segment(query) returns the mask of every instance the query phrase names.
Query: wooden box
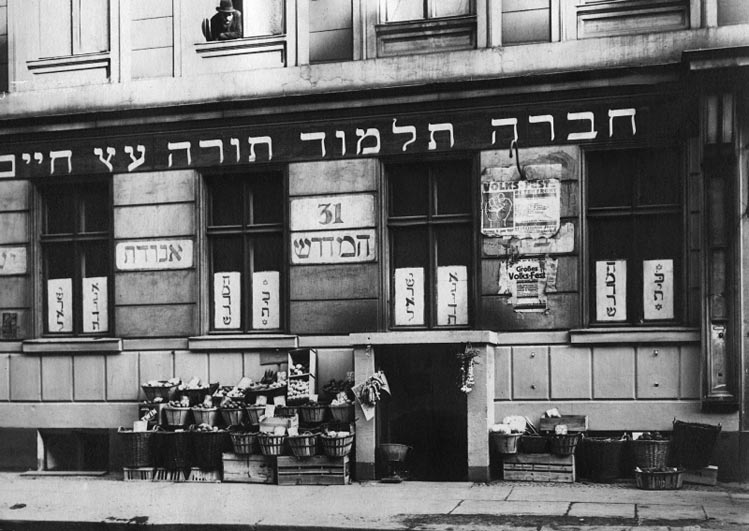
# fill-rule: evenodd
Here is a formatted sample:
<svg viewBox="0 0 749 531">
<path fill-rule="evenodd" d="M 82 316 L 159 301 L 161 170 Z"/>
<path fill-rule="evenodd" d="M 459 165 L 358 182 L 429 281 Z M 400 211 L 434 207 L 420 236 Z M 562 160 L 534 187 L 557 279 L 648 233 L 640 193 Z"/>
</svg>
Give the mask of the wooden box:
<svg viewBox="0 0 749 531">
<path fill-rule="evenodd" d="M 503 457 L 503 479 L 510 481 L 555 482 L 575 482 L 575 455 L 563 456 L 558 456 L 551 454 L 515 454 Z"/>
<path fill-rule="evenodd" d="M 539 430 L 543 432 L 548 431 L 554 432 L 556 425 L 566 425 L 569 433 L 584 432 L 588 430 L 588 419 L 586 415 L 563 415 L 560 417 L 542 418 L 540 419 Z"/>
<path fill-rule="evenodd" d="M 299 404 L 309 401 L 311 395 L 316 393 L 317 361 L 317 351 L 313 349 L 296 349 L 288 352 L 287 391 L 287 403 L 292 404 Z M 295 373 L 295 368 L 298 364 L 303 366 L 300 373 Z"/>
<path fill-rule="evenodd" d="M 260 420 L 259 429 L 261 433 L 273 433 L 275 428 L 279 426 L 286 428 L 287 430 L 292 427 L 299 428 L 299 423 L 298 414 L 290 417 L 264 417 Z"/>
<path fill-rule="evenodd" d="M 271 484 L 275 483 L 275 467 L 276 469 L 275 457 L 259 455 L 240 455 L 232 453 L 222 453 L 223 469 L 223 481 L 228 482 L 261 483 Z"/>
<path fill-rule="evenodd" d="M 220 470 L 206 470 L 196 467 L 192 467 L 186 477 L 186 482 L 221 482 L 222 475 Z"/>
<path fill-rule="evenodd" d="M 689 469 L 684 472 L 683 477 L 683 482 L 697 484 L 714 486 L 717 485 L 718 475 L 718 467 L 714 465 L 710 465 L 700 469 Z"/>
<path fill-rule="evenodd" d="M 340 457 L 314 456 L 308 457 L 279 456 L 277 460 L 277 476 L 279 485 L 344 485 L 350 483 L 350 469 L 348 456 Z"/>
</svg>

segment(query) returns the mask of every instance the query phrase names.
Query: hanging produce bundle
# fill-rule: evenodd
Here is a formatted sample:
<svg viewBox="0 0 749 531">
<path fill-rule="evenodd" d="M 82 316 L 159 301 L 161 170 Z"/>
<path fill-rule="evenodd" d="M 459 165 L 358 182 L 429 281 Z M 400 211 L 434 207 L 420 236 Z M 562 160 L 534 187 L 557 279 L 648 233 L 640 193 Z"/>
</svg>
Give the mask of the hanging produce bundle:
<svg viewBox="0 0 749 531">
<path fill-rule="evenodd" d="M 462 392 L 466 394 L 470 393 L 475 383 L 474 370 L 474 365 L 478 363 L 476 359 L 479 355 L 479 350 L 473 348 L 469 342 L 463 352 L 459 352 L 456 356 L 459 362 L 459 369 L 460 373 L 459 380 L 459 387 Z"/>
</svg>

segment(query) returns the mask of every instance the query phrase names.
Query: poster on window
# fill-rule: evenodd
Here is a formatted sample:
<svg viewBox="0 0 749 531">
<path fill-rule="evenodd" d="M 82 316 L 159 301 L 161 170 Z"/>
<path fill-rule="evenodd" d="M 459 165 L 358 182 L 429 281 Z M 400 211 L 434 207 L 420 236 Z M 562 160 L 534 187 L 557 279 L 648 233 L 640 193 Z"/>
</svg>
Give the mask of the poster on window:
<svg viewBox="0 0 749 531">
<path fill-rule="evenodd" d="M 644 320 L 661 320 L 674 318 L 674 302 L 673 279 L 674 273 L 673 260 L 668 259 L 643 261 L 643 290 Z"/>
<path fill-rule="evenodd" d="M 82 302 L 83 312 L 83 333 L 108 332 L 108 300 L 107 277 L 90 277 L 88 278 L 83 278 L 82 286 L 83 292 Z"/>
<path fill-rule="evenodd" d="M 511 294 L 510 302 L 516 312 L 543 312 L 547 310 L 547 292 L 556 291 L 556 283 L 558 260 L 554 258 L 528 258 L 516 260 L 504 260 L 500 262 L 499 283 L 499 294 Z"/>
<path fill-rule="evenodd" d="M 0 275 L 10 275 L 25 274 L 27 270 L 27 255 L 25 247 L 0 247 Z"/>
<path fill-rule="evenodd" d="M 214 274 L 214 280 L 213 284 L 214 292 L 214 329 L 239 329 L 241 326 L 241 272 L 220 272 Z"/>
<path fill-rule="evenodd" d="M 399 326 L 418 325 L 424 325 L 424 268 L 400 268 L 395 270 L 394 279 L 394 324 Z"/>
<path fill-rule="evenodd" d="M 252 281 L 253 329 L 276 329 L 280 328 L 280 273 L 276 271 L 253 272 Z"/>
<path fill-rule="evenodd" d="M 57 332 L 64 333 L 73 331 L 72 286 L 72 278 L 65 278 L 63 279 L 49 279 L 47 285 L 48 330 L 53 333 Z"/>
<path fill-rule="evenodd" d="M 627 317 L 627 264 L 625 260 L 596 261 L 596 321 L 609 322 L 626 321 Z"/>
<path fill-rule="evenodd" d="M 466 266 L 440 266 L 437 272 L 437 324 L 447 326 L 468 324 L 468 275 Z"/>
<path fill-rule="evenodd" d="M 514 181 L 488 181 L 482 183 L 482 206 L 481 231 L 484 235 L 494 237 L 536 238 L 541 237 L 551 237 L 560 230 L 560 203 L 561 187 L 559 179 L 543 179 L 531 181 L 526 180 Z"/>
</svg>

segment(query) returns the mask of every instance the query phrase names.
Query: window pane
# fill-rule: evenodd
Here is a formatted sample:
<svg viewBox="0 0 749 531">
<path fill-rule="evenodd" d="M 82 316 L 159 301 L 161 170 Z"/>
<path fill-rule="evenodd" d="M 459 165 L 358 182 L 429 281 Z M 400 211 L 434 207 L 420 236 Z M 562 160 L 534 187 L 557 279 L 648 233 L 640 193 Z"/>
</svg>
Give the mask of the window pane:
<svg viewBox="0 0 749 531">
<path fill-rule="evenodd" d="M 95 184 L 87 184 L 82 186 L 81 202 L 84 232 L 108 231 L 109 227 L 109 214 L 108 187 L 106 183 L 99 183 Z"/>
<path fill-rule="evenodd" d="M 281 235 L 269 235 L 259 236 L 252 238 L 254 262 L 254 271 L 281 271 L 284 258 L 283 240 Z"/>
<path fill-rule="evenodd" d="M 284 210 L 283 189 L 283 180 L 281 174 L 258 174 L 251 177 L 252 186 L 252 215 L 251 224 L 282 223 Z"/>
<path fill-rule="evenodd" d="M 65 243 L 63 244 L 45 244 L 43 249 L 45 258 L 46 271 L 47 279 L 66 278 L 73 278 L 75 270 L 74 247 L 72 243 Z"/>
<path fill-rule="evenodd" d="M 439 227 L 435 230 L 437 243 L 437 266 L 462 265 L 470 265 L 472 261 L 471 258 L 471 233 L 470 226 L 452 226 Z"/>
<path fill-rule="evenodd" d="M 103 277 L 109 275 L 109 245 L 107 241 L 101 242 L 89 242 L 85 244 L 82 259 L 82 269 L 84 277 Z"/>
<path fill-rule="evenodd" d="M 39 41 L 39 53 L 41 58 L 67 56 L 73 54 L 72 39 L 72 11 L 71 0 L 39 0 L 38 9 L 38 27 L 42 29 Z M 54 31 L 44 31 L 45 28 L 54 28 Z M 31 14 L 26 12 L 30 16 L 35 16 Z"/>
<path fill-rule="evenodd" d="M 211 186 L 210 225 L 219 226 L 233 225 L 238 226 L 242 224 L 243 206 L 243 199 L 242 184 L 239 177 L 235 176 L 223 176 L 215 178 L 211 182 Z"/>
<path fill-rule="evenodd" d="M 390 22 L 421 19 L 425 18 L 424 9 L 424 0 L 386 0 L 386 21 Z"/>
<path fill-rule="evenodd" d="M 211 239 L 213 258 L 213 272 L 227 272 L 236 271 L 240 272 L 244 270 L 243 265 L 243 246 L 241 237 L 217 237 Z"/>
<path fill-rule="evenodd" d="M 80 0 L 80 19 L 78 22 L 80 33 L 80 50 L 75 50 L 75 53 L 89 53 L 109 50 L 109 13 L 108 6 L 109 2 L 103 2 L 100 0 Z"/>
<path fill-rule="evenodd" d="M 246 37 L 281 34 L 285 32 L 284 13 L 284 0 L 252 0 L 252 2 L 248 2 L 242 14 L 242 18 L 244 29 L 244 34 Z"/>
<path fill-rule="evenodd" d="M 428 249 L 427 232 L 425 228 L 409 228 L 407 229 L 394 229 L 391 234 L 392 240 L 392 255 L 393 265 L 394 269 L 408 267 L 427 267 L 428 261 Z"/>
<path fill-rule="evenodd" d="M 46 209 L 45 234 L 72 234 L 75 230 L 76 226 L 75 219 L 75 205 L 74 192 L 72 188 L 65 188 L 57 186 L 45 188 L 44 192 L 44 200 Z"/>
<path fill-rule="evenodd" d="M 588 169 L 587 173 L 588 207 L 632 206 L 632 191 L 636 176 L 636 168 L 635 164 L 636 158 L 631 151 L 590 152 L 587 157 Z"/>
<path fill-rule="evenodd" d="M 470 14 L 471 10 L 471 4 L 470 0 L 432 0 L 433 17 L 443 17 L 465 15 Z"/>
<path fill-rule="evenodd" d="M 636 247 L 639 259 L 662 259 L 671 258 L 676 260 L 681 256 L 683 243 L 682 238 L 682 225 L 680 215 L 673 214 L 667 215 L 651 215 L 639 217 L 635 222 L 635 231 L 639 236 Z"/>
<path fill-rule="evenodd" d="M 595 218 L 589 220 L 589 248 L 590 256 L 593 261 L 600 260 L 625 259 L 629 258 L 631 254 L 631 250 L 630 239 L 632 235 L 632 226 L 630 218 Z"/>
<path fill-rule="evenodd" d="M 389 174 L 390 216 L 426 216 L 428 212 L 429 199 L 428 178 L 427 168 L 423 165 L 410 164 L 396 165 L 389 168 Z"/>
<path fill-rule="evenodd" d="M 434 175 L 437 188 L 437 214 L 471 213 L 471 165 L 464 162 L 442 162 L 435 167 Z"/>
<path fill-rule="evenodd" d="M 682 193 L 680 182 L 681 168 L 678 153 L 674 148 L 669 150 L 651 150 L 639 152 L 635 155 L 641 164 L 641 170 L 639 176 L 639 204 L 646 205 L 680 204 Z"/>
</svg>

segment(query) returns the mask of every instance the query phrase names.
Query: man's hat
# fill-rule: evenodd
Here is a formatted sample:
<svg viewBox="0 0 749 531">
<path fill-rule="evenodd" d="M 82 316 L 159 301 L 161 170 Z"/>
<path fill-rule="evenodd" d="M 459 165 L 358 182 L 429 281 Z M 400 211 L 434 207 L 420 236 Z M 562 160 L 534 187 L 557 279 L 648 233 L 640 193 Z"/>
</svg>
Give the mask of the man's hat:
<svg viewBox="0 0 749 531">
<path fill-rule="evenodd" d="M 220 5 L 215 9 L 220 12 L 232 13 L 235 11 L 232 0 L 220 0 Z"/>
</svg>

